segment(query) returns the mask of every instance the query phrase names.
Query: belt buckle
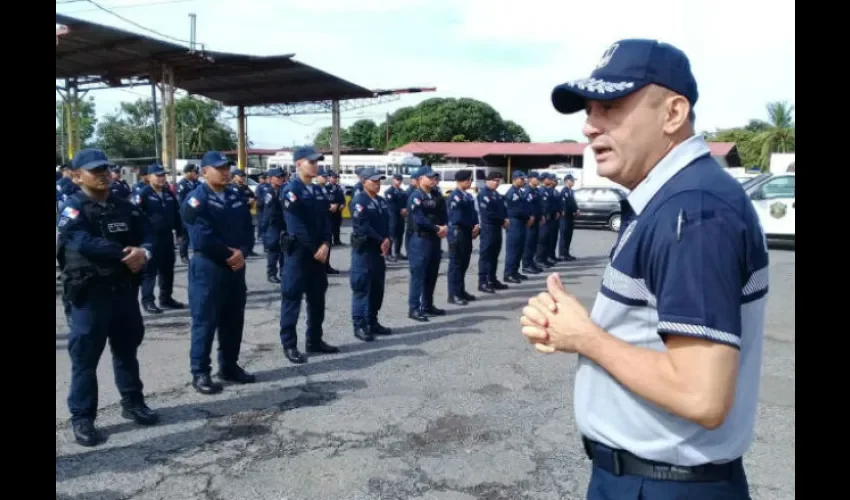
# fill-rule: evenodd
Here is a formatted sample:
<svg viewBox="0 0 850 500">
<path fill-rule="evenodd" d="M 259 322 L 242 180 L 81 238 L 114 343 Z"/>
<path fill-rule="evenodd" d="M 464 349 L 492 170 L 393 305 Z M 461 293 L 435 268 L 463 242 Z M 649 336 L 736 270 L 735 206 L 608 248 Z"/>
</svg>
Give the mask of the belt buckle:
<svg viewBox="0 0 850 500">
<path fill-rule="evenodd" d="M 614 476 L 618 477 L 623 475 L 622 458 L 622 452 L 619 450 L 612 450 L 612 466 L 613 470 L 611 472 Z"/>
</svg>

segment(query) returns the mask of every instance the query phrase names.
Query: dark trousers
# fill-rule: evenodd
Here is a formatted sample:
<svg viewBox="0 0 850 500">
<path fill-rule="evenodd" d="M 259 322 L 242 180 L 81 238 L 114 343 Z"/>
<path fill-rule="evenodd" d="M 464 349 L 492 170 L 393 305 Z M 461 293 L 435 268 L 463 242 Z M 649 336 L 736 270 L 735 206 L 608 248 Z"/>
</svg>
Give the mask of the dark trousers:
<svg viewBox="0 0 850 500">
<path fill-rule="evenodd" d="M 470 265 L 473 246 L 472 232 L 468 229 L 462 229 L 458 227 L 454 227 L 450 229 L 451 240 L 449 242 L 449 260 L 447 281 L 448 285 L 448 297 L 462 297 L 466 294 L 465 283 L 465 275 Z"/>
<path fill-rule="evenodd" d="M 441 252 L 441 240 L 435 235 L 420 235 L 414 232 L 409 239 L 408 262 L 410 272 L 408 306 L 410 310 L 424 309 L 433 305 L 433 295 L 439 271 Z"/>
<path fill-rule="evenodd" d="M 506 278 L 515 274 L 518 274 L 524 251 L 527 232 L 527 221 L 515 218 L 511 218 L 506 233 L 506 252 L 504 271 L 504 275 Z"/>
<path fill-rule="evenodd" d="M 227 371 L 236 367 L 238 361 L 243 333 L 247 290 L 245 279 L 245 268 L 235 272 L 226 267 L 218 265 L 202 255 L 196 253 L 191 258 L 188 273 L 188 285 L 189 305 L 192 319 L 190 353 L 191 374 L 195 375 L 211 373 L 211 353 L 214 336 L 218 333 L 218 362 L 220 371 Z"/>
<path fill-rule="evenodd" d="M 738 466 L 733 471 L 732 475 L 728 480 L 712 482 L 687 482 L 658 480 L 626 475 L 616 476 L 598 466 L 593 466 L 587 493 L 587 500 L 750 500 L 748 483 L 744 469 L 739 460 Z"/>
<path fill-rule="evenodd" d="M 503 240 L 502 227 L 488 224 L 480 226 L 481 230 L 480 236 L 481 240 L 479 244 L 479 267 L 478 277 L 479 285 L 483 285 L 497 282 L 496 274 L 499 254 L 500 254 Z"/>
<path fill-rule="evenodd" d="M 316 344 L 322 341 L 324 315 L 325 317 L 325 297 L 328 286 L 326 266 L 313 258 L 314 251 L 296 243 L 296 248 L 289 254 L 284 255 L 283 262 L 281 288 L 280 337 L 283 348 L 297 347 L 297 338 L 296 329 L 301 307 L 302 298 L 306 298 L 307 309 L 306 340 L 308 344 Z"/>
<path fill-rule="evenodd" d="M 189 247 L 188 231 L 184 224 L 184 233 L 183 231 L 184 236 L 181 240 L 179 244 L 179 256 L 183 259 L 188 259 L 189 255 L 188 251 Z"/>
<path fill-rule="evenodd" d="M 352 291 L 351 306 L 352 322 L 355 327 L 364 327 L 373 326 L 378 323 L 378 314 L 383 304 L 385 288 L 386 262 L 379 249 L 374 247 L 363 249 L 359 251 L 352 248 L 352 265 L 350 273 L 350 286 Z"/>
<path fill-rule="evenodd" d="M 112 354 L 114 378 L 123 405 L 143 402 L 143 385 L 140 378 L 137 352 L 144 335 L 144 327 L 136 294 L 136 286 L 119 289 L 92 289 L 70 306 L 70 332 L 68 346 L 71 362 L 71 384 L 67 404 L 73 420 L 95 418 L 98 404 L 97 366 L 108 340 Z"/>
<path fill-rule="evenodd" d="M 142 304 L 155 302 L 154 290 L 157 279 L 159 280 L 159 298 L 161 303 L 172 298 L 174 276 L 175 254 L 173 240 L 156 241 L 152 249 L 152 259 L 146 264 L 143 274 L 141 290 Z"/>
<path fill-rule="evenodd" d="M 522 265 L 526 268 L 533 268 L 535 255 L 538 245 L 539 232 L 540 224 L 538 220 L 536 220 L 531 226 L 527 227 L 522 258 Z"/>
<path fill-rule="evenodd" d="M 574 217 L 562 217 L 560 221 L 560 238 L 558 246 L 559 251 L 558 252 L 559 256 L 563 258 L 571 255 L 570 250 L 571 243 L 574 231 Z"/>
<path fill-rule="evenodd" d="M 262 238 L 266 255 L 267 265 L 267 277 L 275 276 L 279 275 L 281 256 L 280 239 L 281 231 L 279 228 L 270 226 L 265 228 L 265 231 Z"/>
<path fill-rule="evenodd" d="M 390 215 L 389 227 L 390 237 L 392 241 L 391 254 L 397 257 L 401 255 L 401 248 L 404 240 L 405 230 L 405 219 L 399 215 Z"/>
<path fill-rule="evenodd" d="M 340 235 L 343 216 L 342 218 L 341 207 L 340 210 L 335 213 L 331 213 L 330 218 L 331 218 L 332 234 L 333 239 L 332 244 L 342 244 Z"/>
</svg>

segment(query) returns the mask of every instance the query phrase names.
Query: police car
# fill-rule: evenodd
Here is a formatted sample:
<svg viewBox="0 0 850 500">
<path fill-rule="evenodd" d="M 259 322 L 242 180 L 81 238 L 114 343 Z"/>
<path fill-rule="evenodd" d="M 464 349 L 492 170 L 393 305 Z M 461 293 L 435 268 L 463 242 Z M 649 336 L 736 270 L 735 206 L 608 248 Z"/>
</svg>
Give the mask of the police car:
<svg viewBox="0 0 850 500">
<path fill-rule="evenodd" d="M 795 172 L 783 172 L 785 173 L 763 175 L 742 185 L 750 198 L 758 215 L 764 231 L 769 239 L 795 241 L 796 212 L 795 189 Z"/>
</svg>

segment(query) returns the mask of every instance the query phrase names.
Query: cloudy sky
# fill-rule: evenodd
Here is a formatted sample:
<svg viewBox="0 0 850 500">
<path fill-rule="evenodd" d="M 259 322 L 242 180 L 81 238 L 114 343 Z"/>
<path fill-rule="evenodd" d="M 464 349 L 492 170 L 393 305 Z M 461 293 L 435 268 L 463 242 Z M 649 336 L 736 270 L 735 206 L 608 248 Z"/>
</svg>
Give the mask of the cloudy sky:
<svg viewBox="0 0 850 500">
<path fill-rule="evenodd" d="M 534 141 L 581 140 L 582 114 L 564 118 L 552 109 L 549 95 L 554 84 L 587 76 L 609 44 L 618 39 L 635 37 L 660 39 L 678 46 L 688 54 L 701 91 L 697 107 L 698 129 L 705 130 L 741 125 L 751 118 L 764 118 L 766 102 L 776 100 L 795 101 L 795 3 L 790 0 L 776 0 L 768 4 L 761 0 L 610 0 L 600 3 L 553 0 L 234 0 L 56 0 L 59 13 L 152 36 L 157 36 L 117 17 L 123 17 L 146 28 L 184 41 L 189 39 L 189 13 L 197 13 L 197 40 L 210 50 L 266 55 L 296 53 L 296 59 L 368 88 L 379 89 L 434 85 L 438 92 L 405 96 L 397 101 L 342 114 L 343 127 L 362 117 L 380 121 L 386 113 L 431 97 L 470 97 L 490 103 L 503 117 L 521 123 Z M 255 147 L 272 148 L 310 141 L 320 127 L 330 125 L 330 114 L 271 118 L 249 117 L 249 139 Z M 140 88 L 94 92 L 99 115 L 113 111 L 120 101 L 150 96 L 149 88 Z"/>
</svg>

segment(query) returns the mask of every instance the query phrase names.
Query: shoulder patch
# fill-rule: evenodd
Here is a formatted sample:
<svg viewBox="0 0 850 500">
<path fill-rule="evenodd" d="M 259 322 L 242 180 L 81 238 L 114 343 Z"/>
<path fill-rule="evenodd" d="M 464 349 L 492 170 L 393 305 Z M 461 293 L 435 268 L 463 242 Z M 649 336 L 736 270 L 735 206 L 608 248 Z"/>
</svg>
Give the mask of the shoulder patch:
<svg viewBox="0 0 850 500">
<path fill-rule="evenodd" d="M 293 191 L 288 191 L 286 194 L 286 198 L 291 202 L 295 202 L 298 199 L 296 195 Z"/>
<path fill-rule="evenodd" d="M 196 208 L 201 204 L 199 200 L 193 196 L 189 198 L 188 203 L 191 207 Z"/>
<path fill-rule="evenodd" d="M 71 219 L 75 219 L 77 218 L 79 214 L 79 210 L 76 209 L 72 207 L 65 207 L 61 213 L 62 217 L 65 217 Z"/>
</svg>

